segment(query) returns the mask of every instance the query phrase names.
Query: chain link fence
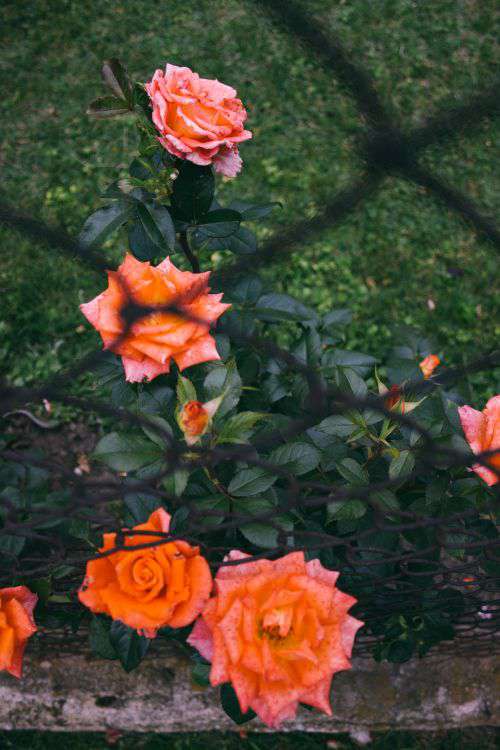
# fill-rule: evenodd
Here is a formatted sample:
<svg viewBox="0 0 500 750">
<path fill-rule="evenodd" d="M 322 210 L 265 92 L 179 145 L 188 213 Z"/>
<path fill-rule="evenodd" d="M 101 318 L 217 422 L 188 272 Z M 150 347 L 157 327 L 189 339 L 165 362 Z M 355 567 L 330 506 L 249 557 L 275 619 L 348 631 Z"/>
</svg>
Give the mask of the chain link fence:
<svg viewBox="0 0 500 750">
<path fill-rule="evenodd" d="M 38 639 L 42 647 L 75 649 L 81 643 L 78 604 L 62 593 L 79 588 L 90 551 L 76 537 L 70 546 L 60 537 L 58 522 L 76 524 L 90 520 L 96 532 L 117 530 L 117 550 L 133 532 L 120 530 L 115 511 L 116 502 L 132 493 L 145 494 L 176 509 L 174 525 L 164 541 L 181 538 L 199 546 L 215 570 L 233 545 L 231 541 L 245 525 L 264 525 L 275 532 L 275 548 L 255 552 L 254 557 L 274 557 L 295 550 L 305 550 L 342 572 L 341 586 L 358 597 L 357 615 L 368 624 L 358 637 L 357 654 L 382 656 L 392 628 L 399 642 L 402 629 L 410 627 L 418 641 L 419 630 L 432 628 L 432 617 L 445 614 L 450 631 L 439 647 L 442 654 L 489 655 L 500 646 L 500 563 L 498 525 L 499 484 L 491 488 L 488 508 L 450 508 L 446 515 L 399 508 L 386 508 L 379 494 L 401 485 L 401 476 L 349 488 L 327 480 L 309 480 L 260 456 L 260 452 L 303 434 L 328 417 L 369 408 L 418 436 L 413 451 L 413 467 L 404 479 L 417 479 L 423 489 L 434 468 L 469 467 L 472 456 L 463 450 L 443 445 L 417 418 L 390 410 L 384 397 L 351 394 L 319 377 L 316 369 L 270 338 L 240 329 L 229 331 L 236 344 L 275 359 L 282 370 L 302 377 L 307 389 L 302 414 L 278 432 L 269 431 L 255 444 L 186 449 L 184 442 L 141 413 L 113 405 L 109 400 L 76 396 L 72 384 L 85 372 L 93 374 L 107 357 L 106 352 L 91 352 L 62 373 L 35 387 L 13 387 L 5 383 L 0 392 L 0 414 L 5 415 L 46 399 L 123 424 L 124 429 L 142 427 L 152 430 L 163 447 L 164 465 L 149 477 L 128 479 L 104 469 L 79 475 L 59 460 L 10 446 L 1 451 L 1 458 L 25 477 L 42 473 L 61 494 L 61 503 L 49 508 L 40 503 L 23 514 L 5 492 L 2 498 L 4 523 L 0 535 L 29 542 L 21 559 L 5 553 L 0 561 L 1 585 L 9 585 L 17 578 L 42 580 L 56 571 L 62 582 L 60 601 L 53 597 L 47 622 Z M 474 129 L 482 119 L 499 115 L 498 85 L 490 86 L 452 109 L 446 109 L 414 129 L 396 121 L 379 97 L 366 71 L 298 5 L 284 0 L 254 0 L 258 11 L 268 15 L 281 31 L 294 36 L 340 82 L 354 100 L 366 123 L 358 132 L 357 147 L 365 165 L 363 175 L 333 197 L 315 218 L 297 222 L 268 239 L 250 261 L 252 271 L 284 263 L 287 255 L 359 210 L 392 174 L 425 188 L 428 198 L 457 213 L 495 253 L 500 249 L 500 232 L 493 220 L 479 211 L 471 199 L 420 164 L 423 150 Z M 342 532 L 303 527 L 290 534 L 276 518 L 277 510 L 249 512 L 230 497 L 229 511 L 201 508 L 196 497 L 179 498 L 164 489 L 164 479 L 183 469 L 213 467 L 233 461 L 260 468 L 279 477 L 281 486 L 279 514 L 319 510 L 329 504 L 355 499 L 370 507 L 370 524 Z M 62 252 L 84 268 L 102 273 L 111 266 L 99 252 L 88 248 L 59 228 L 18 213 L 11 205 L 0 204 L 0 223 L 45 248 L 48 258 Z M 428 381 L 414 380 L 401 387 L 400 396 L 422 397 L 452 386 L 467 374 L 500 367 L 500 353 L 490 351 L 464 367 L 450 368 Z M 126 327 L 110 348 L 120 344 L 135 322 L 155 312 L 169 311 L 195 322 L 175 300 L 164 308 L 141 307 L 132 301 L 124 278 L 119 279 L 128 302 L 120 311 Z M 212 274 L 212 288 L 223 290 L 250 268 L 245 256 Z M 74 612 L 75 624 L 61 629 L 56 618 L 59 610 Z M 218 544 L 202 530 L 210 516 L 217 521 Z M 396 547 L 378 544 L 385 533 L 405 540 Z M 490 455 L 486 453 L 474 459 L 487 467 Z"/>
</svg>

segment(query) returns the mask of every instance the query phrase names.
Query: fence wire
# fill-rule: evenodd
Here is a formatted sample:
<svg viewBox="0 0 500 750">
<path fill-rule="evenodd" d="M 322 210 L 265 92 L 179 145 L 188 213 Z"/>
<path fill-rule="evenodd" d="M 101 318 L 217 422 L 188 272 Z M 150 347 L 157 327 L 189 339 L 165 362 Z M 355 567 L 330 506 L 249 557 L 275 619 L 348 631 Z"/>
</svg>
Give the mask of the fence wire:
<svg viewBox="0 0 500 750">
<path fill-rule="evenodd" d="M 500 537 L 485 538 L 478 512 L 473 508 L 438 517 L 422 512 L 385 508 L 376 497 L 378 492 L 396 487 L 400 480 L 389 479 L 363 487 L 341 488 L 331 483 L 303 479 L 257 455 L 255 449 L 270 447 L 299 435 L 328 416 L 342 414 L 351 409 L 373 409 L 422 437 L 415 454 L 415 467 L 410 476 L 424 477 L 434 466 L 470 466 L 470 454 L 441 445 L 416 418 L 389 410 L 383 397 L 350 395 L 330 384 L 326 386 L 313 368 L 267 337 L 239 331 L 233 335 L 239 344 L 274 357 L 288 372 L 304 376 L 308 390 L 306 416 L 291 421 L 284 431 L 266 435 L 259 444 L 191 449 L 187 457 L 184 442 L 145 417 L 101 399 L 75 396 L 72 387 L 75 380 L 94 369 L 106 354 L 98 351 L 88 354 L 66 370 L 33 388 L 4 385 L 0 391 L 0 416 L 45 399 L 111 419 L 128 427 L 145 426 L 163 440 L 166 467 L 149 478 L 127 481 L 109 471 L 77 475 L 71 466 L 47 456 L 34 456 L 12 447 L 0 452 L 3 459 L 20 467 L 49 472 L 52 485 L 67 491 L 63 508 L 39 508 L 23 518 L 8 497 L 3 497 L 4 525 L 1 534 L 30 540 L 29 552 L 22 557 L 22 572 L 17 558 L 6 555 L 0 561 L 0 583 L 9 586 L 20 572 L 26 578 L 41 579 L 66 563 L 78 569 L 64 580 L 66 585 L 80 586 L 89 549 L 77 542 L 69 549 L 53 527 L 59 520 L 76 521 L 90 518 L 97 531 L 117 531 L 117 546 L 109 553 L 124 548 L 126 537 L 134 533 L 118 528 L 112 503 L 132 492 L 147 493 L 166 505 L 178 505 L 180 500 L 159 487 L 162 480 L 181 468 L 204 467 L 210 470 L 220 462 L 239 461 L 271 471 L 286 483 L 279 512 L 320 508 L 333 501 L 362 500 L 373 509 L 373 526 L 345 535 L 305 529 L 291 536 L 276 522 L 276 509 L 252 514 L 239 507 L 228 511 L 200 510 L 194 498 L 181 499 L 190 512 L 180 532 L 163 535 L 165 541 L 181 538 L 198 545 L 216 571 L 229 546 L 209 544 L 200 526 L 210 515 L 218 520 L 217 532 L 235 532 L 247 524 L 264 523 L 277 532 L 276 549 L 256 553 L 254 557 L 275 557 L 293 550 L 330 550 L 343 560 L 350 579 L 356 583 L 360 618 L 371 626 L 358 636 L 357 654 L 369 655 L 385 633 L 377 625 L 403 612 L 409 617 L 420 617 L 422 592 L 460 591 L 465 602 L 454 623 L 454 640 L 440 645 L 441 652 L 485 656 L 500 648 Z M 367 72 L 297 4 L 286 0 L 252 0 L 260 13 L 267 14 L 282 32 L 294 37 L 332 73 L 353 99 L 365 121 L 357 136 L 357 149 L 365 164 L 363 175 L 333 197 L 314 218 L 295 223 L 271 236 L 250 260 L 244 257 L 212 273 L 212 286 L 221 289 L 246 271 L 283 263 L 287 255 L 361 209 L 389 175 L 396 175 L 426 189 L 428 196 L 458 214 L 493 250 L 500 249 L 500 231 L 491 218 L 482 214 L 470 198 L 419 163 L 424 149 L 477 128 L 482 119 L 498 116 L 500 109 L 498 82 L 452 108 L 444 108 L 421 125 L 410 129 L 396 120 L 375 89 Z M 60 227 L 52 227 L 1 202 L 0 223 L 45 248 L 48 254 L 58 251 L 99 274 L 112 267 L 100 252 L 86 247 Z M 500 352 L 486 353 L 463 367 L 451 368 L 429 381 L 413 381 L 401 388 L 401 394 L 425 395 L 440 387 L 452 385 L 466 375 L 500 366 Z M 138 306 L 121 276 L 120 281 L 127 303 L 120 309 L 125 328 L 109 349 L 124 341 L 134 323 L 154 312 L 171 312 L 195 322 L 178 299 L 163 307 Z M 428 532 L 434 531 L 425 547 L 391 551 L 368 542 L 374 533 Z M 79 641 L 56 628 L 46 628 L 41 639 L 46 646 L 74 650 Z M 499 489 L 492 493 L 491 519 L 498 513 Z M 52 607 L 78 610 L 77 602 L 63 601 Z M 487 571 L 479 564 L 478 551 L 491 563 Z M 453 596 L 435 606 L 454 608 Z M 486 466 L 490 454 L 484 453 L 475 459 Z M 464 553 L 460 559 L 452 554 L 458 545 Z"/>
</svg>

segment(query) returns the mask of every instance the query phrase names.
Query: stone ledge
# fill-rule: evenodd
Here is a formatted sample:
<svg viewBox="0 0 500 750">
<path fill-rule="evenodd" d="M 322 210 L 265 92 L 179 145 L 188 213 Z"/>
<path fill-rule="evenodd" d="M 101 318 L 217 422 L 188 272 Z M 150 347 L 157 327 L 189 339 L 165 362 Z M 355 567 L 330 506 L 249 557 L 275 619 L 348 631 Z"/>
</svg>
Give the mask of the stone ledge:
<svg viewBox="0 0 500 750">
<path fill-rule="evenodd" d="M 88 659 L 81 656 L 31 657 L 25 659 L 24 677 L 19 681 L 4 672 L 0 676 L 0 729 L 24 729 L 78 731 L 102 731 L 110 727 L 129 732 L 170 732 L 220 730 L 234 730 L 235 726 L 225 715 L 218 703 L 217 691 L 210 688 L 202 690 L 192 687 L 189 666 L 184 658 L 173 652 L 156 659 L 146 659 L 137 670 L 127 675 L 116 662 Z M 283 725 L 282 730 L 330 732 L 350 732 L 354 735 L 391 729 L 435 731 L 472 726 L 500 726 L 500 662 L 499 658 L 477 659 L 429 657 L 401 665 L 376 663 L 366 659 L 356 659 L 352 670 L 335 676 L 332 705 L 334 713 L 333 719 L 301 708 L 297 720 Z M 247 726 L 253 731 L 266 731 L 264 726 L 255 720 Z"/>
</svg>

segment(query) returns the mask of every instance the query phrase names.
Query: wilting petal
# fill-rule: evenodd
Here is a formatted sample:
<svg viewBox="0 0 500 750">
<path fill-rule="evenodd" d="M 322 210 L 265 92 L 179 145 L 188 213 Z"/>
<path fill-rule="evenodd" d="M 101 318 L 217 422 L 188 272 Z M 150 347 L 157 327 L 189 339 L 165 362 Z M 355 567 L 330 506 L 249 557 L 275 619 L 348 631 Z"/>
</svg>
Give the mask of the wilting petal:
<svg viewBox="0 0 500 750">
<path fill-rule="evenodd" d="M 242 166 L 242 161 L 237 148 L 220 151 L 218 155 L 213 160 L 215 171 L 220 173 L 225 176 L 231 178 L 235 177 L 241 170 Z"/>
<path fill-rule="evenodd" d="M 191 633 L 187 639 L 187 642 L 200 653 L 202 657 L 211 662 L 213 655 L 213 639 L 212 632 L 203 617 L 201 617 L 196 621 Z"/>
</svg>

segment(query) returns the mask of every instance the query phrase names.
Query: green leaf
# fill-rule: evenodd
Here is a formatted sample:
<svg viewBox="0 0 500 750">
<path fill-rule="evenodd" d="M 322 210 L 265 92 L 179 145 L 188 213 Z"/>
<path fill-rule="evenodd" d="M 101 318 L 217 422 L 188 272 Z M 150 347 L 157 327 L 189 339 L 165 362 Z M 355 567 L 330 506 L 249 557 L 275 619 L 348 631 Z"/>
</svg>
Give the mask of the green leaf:
<svg viewBox="0 0 500 750">
<path fill-rule="evenodd" d="M 175 239 L 176 235 L 174 225 L 169 212 L 166 207 L 155 202 L 142 200 L 141 202 L 137 201 L 136 206 L 137 216 L 150 243 L 157 248 L 157 254 L 162 254 L 169 251 L 172 252 L 175 246 Z"/>
<path fill-rule="evenodd" d="M 149 424 L 142 423 L 141 428 L 147 437 L 161 448 L 165 448 L 166 446 L 170 445 L 171 441 L 169 438 L 173 438 L 173 430 L 169 423 L 162 417 L 150 414 L 146 416 Z"/>
<path fill-rule="evenodd" d="M 320 452 L 313 446 L 308 443 L 298 442 L 293 443 L 280 446 L 271 453 L 268 460 L 272 463 L 284 469 L 293 475 L 298 476 L 308 473 L 316 468 L 320 461 Z"/>
<path fill-rule="evenodd" d="M 140 412 L 147 414 L 161 415 L 162 413 L 166 413 L 167 407 L 173 396 L 173 390 L 167 386 L 153 386 L 152 390 L 142 390 L 139 394 L 137 400 L 137 405 Z"/>
<path fill-rule="evenodd" d="M 196 231 L 201 232 L 203 242 L 203 236 L 212 239 L 219 239 L 229 237 L 237 232 L 241 220 L 241 216 L 237 211 L 233 211 L 229 209 L 219 209 L 209 212 L 200 218 Z"/>
<path fill-rule="evenodd" d="M 181 406 L 190 401 L 196 401 L 197 399 L 196 389 L 192 383 L 189 379 L 181 375 L 179 375 L 176 388 L 176 393 L 178 402 Z"/>
<path fill-rule="evenodd" d="M 327 509 L 329 518 L 338 521 L 351 521 L 356 520 L 364 516 L 367 510 L 367 504 L 357 499 L 349 499 L 345 500 L 332 501 L 328 504 Z"/>
<path fill-rule="evenodd" d="M 273 209 L 277 207 L 282 208 L 282 204 L 279 202 L 272 202 L 261 204 L 253 204 L 249 202 L 240 200 L 235 200 L 230 203 L 229 208 L 233 209 L 239 212 L 242 217 L 242 220 L 247 221 L 254 221 L 262 219 L 271 213 Z"/>
<path fill-rule="evenodd" d="M 237 255 L 246 255 L 255 253 L 257 249 L 257 240 L 255 234 L 245 227 L 240 225 L 237 231 L 233 234 L 225 239 L 224 244 L 227 249 Z"/>
<path fill-rule="evenodd" d="M 377 502 L 383 509 L 387 511 L 400 509 L 399 502 L 395 494 L 389 490 L 381 490 L 371 493 L 371 496 L 375 502 Z"/>
<path fill-rule="evenodd" d="M 124 496 L 124 503 L 132 515 L 136 523 L 143 523 L 147 521 L 152 512 L 159 508 L 161 505 L 161 500 L 156 496 L 141 492 L 133 492 Z"/>
<path fill-rule="evenodd" d="M 138 666 L 148 650 L 150 643 L 150 639 L 139 635 L 136 630 L 131 628 L 120 621 L 114 620 L 111 625 L 109 633 L 110 642 L 117 656 L 126 672 L 130 672 Z"/>
<path fill-rule="evenodd" d="M 86 520 L 78 518 L 74 518 L 69 522 L 68 529 L 68 533 L 74 538 L 89 542 L 91 534 L 91 529 L 90 522 Z"/>
<path fill-rule="evenodd" d="M 326 314 L 322 319 L 322 323 L 325 328 L 334 328 L 347 326 L 351 322 L 353 317 L 351 311 L 347 309 L 336 309 L 338 310 L 333 310 Z"/>
<path fill-rule="evenodd" d="M 216 528 L 224 520 L 224 516 L 228 514 L 229 510 L 229 499 L 222 495 L 217 495 L 204 498 L 196 498 L 192 503 L 201 516 L 196 518 L 196 527 L 204 530 Z M 208 514 L 204 515 L 204 511 L 217 511 L 217 515 Z"/>
<path fill-rule="evenodd" d="M 198 661 L 198 660 L 191 665 L 191 679 L 197 686 L 202 687 L 208 687 L 210 683 L 209 677 L 211 668 L 211 664 L 207 662 Z"/>
<path fill-rule="evenodd" d="M 358 462 L 351 458 L 345 458 L 337 464 L 336 467 L 339 473 L 346 479 L 349 484 L 358 485 L 366 485 L 369 481 L 369 477 L 367 471 Z"/>
<path fill-rule="evenodd" d="M 104 62 L 101 72 L 103 80 L 108 87 L 118 99 L 124 100 L 128 105 L 129 110 L 132 106 L 133 102 L 132 85 L 126 70 L 120 61 L 116 58 L 110 58 Z"/>
<path fill-rule="evenodd" d="M 87 109 L 87 115 L 88 115 L 96 119 L 104 119 L 111 118 L 125 114 L 129 114 L 131 109 L 120 99 L 109 96 L 105 97 L 100 97 L 93 101 Z"/>
<path fill-rule="evenodd" d="M 190 222 L 196 222 L 209 211 L 213 199 L 215 184 L 212 168 L 195 165 L 188 161 L 183 161 L 180 168 L 179 174 L 174 182 L 171 202 L 177 218 Z"/>
<path fill-rule="evenodd" d="M 340 380 L 339 385 L 342 389 L 352 393 L 354 395 L 359 398 L 364 398 L 367 394 L 368 389 L 365 382 L 357 373 L 353 368 L 343 368 L 341 372 L 342 376 Z"/>
<path fill-rule="evenodd" d="M 204 387 L 208 401 L 223 394 L 224 397 L 217 411 L 217 419 L 219 420 L 230 411 L 237 406 L 242 393 L 242 383 L 234 359 L 230 359 L 225 365 L 215 365 L 204 380 Z"/>
<path fill-rule="evenodd" d="M 256 715 L 254 711 L 250 710 L 244 714 L 241 711 L 236 693 L 230 683 L 224 683 L 220 689 L 220 698 L 222 707 L 225 712 L 236 724 L 241 725 L 253 719 Z"/>
<path fill-rule="evenodd" d="M 279 513 L 278 509 L 275 502 L 267 497 L 253 497 L 245 499 L 244 506 L 244 511 L 250 515 L 258 515 L 273 511 L 272 515 L 268 521 L 242 521 L 240 527 L 240 531 L 246 539 L 256 546 L 271 550 L 277 546 L 280 530 L 289 535 L 293 532 L 293 522 L 290 517 Z"/>
<path fill-rule="evenodd" d="M 175 497 L 181 497 L 186 488 L 189 478 L 189 471 L 186 469 L 176 469 L 162 480 L 162 485 L 168 494 Z"/>
<path fill-rule="evenodd" d="M 112 621 L 107 618 L 97 615 L 93 615 L 90 626 L 89 633 L 89 643 L 91 651 L 97 656 L 106 659 L 117 659 L 118 657 L 110 639 L 110 629 Z"/>
<path fill-rule="evenodd" d="M 228 487 L 228 492 L 235 497 L 250 497 L 254 495 L 260 494 L 270 488 L 278 477 L 269 474 L 266 470 L 258 467 L 239 470 L 232 479 Z"/>
<path fill-rule="evenodd" d="M 163 457 L 163 452 L 155 445 L 139 436 L 122 434 L 114 432 L 107 435 L 99 440 L 94 452 L 95 457 L 116 471 L 122 471 L 126 472 L 133 471 L 152 463 L 158 459 Z"/>
<path fill-rule="evenodd" d="M 259 277 L 252 275 L 243 277 L 231 290 L 230 293 L 232 299 L 243 304 L 253 304 L 258 300 L 262 293 L 262 283 Z"/>
<path fill-rule="evenodd" d="M 272 404 L 280 400 L 288 395 L 289 391 L 283 379 L 276 375 L 271 374 L 267 379 L 262 382 L 262 391 L 267 400 Z"/>
<path fill-rule="evenodd" d="M 263 413 L 247 411 L 249 412 L 241 412 L 232 416 L 224 422 L 217 439 L 217 443 L 246 443 L 251 435 L 257 422 L 267 417 Z"/>
<path fill-rule="evenodd" d="M 367 375 L 371 368 L 376 364 L 377 360 L 373 357 L 362 353 L 344 350 L 335 348 L 336 349 L 329 349 L 325 354 L 323 360 L 324 365 L 329 366 L 337 366 L 348 367 L 355 371 L 358 375 L 363 376 Z"/>
<path fill-rule="evenodd" d="M 37 594 L 41 603 L 46 604 L 52 592 L 52 582 L 51 577 L 45 577 L 29 580 L 27 583 L 28 588 L 34 593 Z"/>
<path fill-rule="evenodd" d="M 130 206 L 123 202 L 118 201 L 102 208 L 96 211 L 88 217 L 83 226 L 79 236 L 79 242 L 88 247 L 96 247 L 101 245 L 108 236 L 127 221 L 130 215 Z"/>
<path fill-rule="evenodd" d="M 389 476 L 391 480 L 404 479 L 411 474 L 415 465 L 414 455 L 409 450 L 404 450 L 399 453 L 400 454 L 391 460 L 389 468 Z"/>
<path fill-rule="evenodd" d="M 25 545 L 26 538 L 22 536 L 7 534 L 0 530 L 0 552 L 9 557 L 16 557 L 21 553 Z"/>
<path fill-rule="evenodd" d="M 176 509 L 172 516 L 170 524 L 169 530 L 172 535 L 176 535 L 182 533 L 186 531 L 188 525 L 188 521 L 190 514 L 190 509 L 187 505 L 183 505 Z"/>
<path fill-rule="evenodd" d="M 255 313 L 256 317 L 262 320 L 273 322 L 291 320 L 303 322 L 316 322 L 318 318 L 315 312 L 288 295 L 272 293 L 264 295 L 259 299 L 255 308 Z"/>
<path fill-rule="evenodd" d="M 359 426 L 355 422 L 353 417 L 348 413 L 344 414 L 334 415 L 324 419 L 317 427 L 317 429 L 329 435 L 347 439 Z"/>
</svg>

